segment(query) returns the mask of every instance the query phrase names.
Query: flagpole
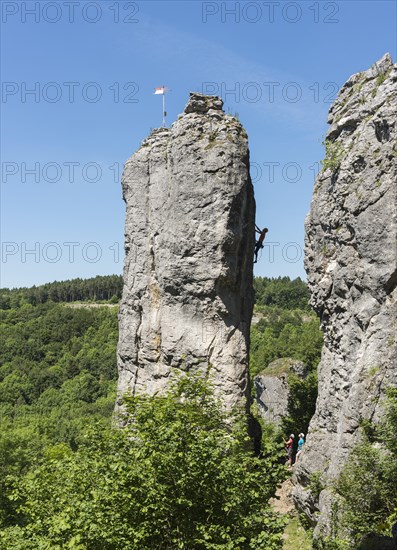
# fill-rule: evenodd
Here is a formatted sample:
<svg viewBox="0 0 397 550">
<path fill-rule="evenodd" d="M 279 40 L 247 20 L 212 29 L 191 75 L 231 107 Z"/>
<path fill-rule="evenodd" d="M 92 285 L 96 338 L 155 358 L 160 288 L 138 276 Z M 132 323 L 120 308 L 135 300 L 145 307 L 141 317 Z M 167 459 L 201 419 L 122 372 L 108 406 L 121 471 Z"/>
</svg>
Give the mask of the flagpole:
<svg viewBox="0 0 397 550">
<path fill-rule="evenodd" d="M 163 106 L 163 128 L 167 127 L 166 126 L 166 120 L 165 103 L 165 91 L 162 96 L 163 100 L 162 102 Z"/>
<path fill-rule="evenodd" d="M 165 108 L 165 96 L 166 92 L 171 91 L 167 87 L 163 85 L 162 87 L 155 88 L 154 94 L 162 95 L 162 110 L 163 108 L 162 117 L 162 127 L 165 128 L 166 126 L 166 116 L 167 114 Z"/>
</svg>

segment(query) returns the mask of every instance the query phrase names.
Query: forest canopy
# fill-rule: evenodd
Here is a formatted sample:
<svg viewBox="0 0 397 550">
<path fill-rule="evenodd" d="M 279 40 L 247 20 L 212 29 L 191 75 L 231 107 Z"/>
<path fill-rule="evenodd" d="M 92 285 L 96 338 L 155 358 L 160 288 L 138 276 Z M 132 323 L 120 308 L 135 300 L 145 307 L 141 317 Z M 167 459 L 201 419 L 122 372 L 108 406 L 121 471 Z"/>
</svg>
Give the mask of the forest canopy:
<svg viewBox="0 0 397 550">
<path fill-rule="evenodd" d="M 241 548 L 255 548 L 258 544 L 270 549 L 279 547 L 284 523 L 268 507 L 267 502 L 285 473 L 279 462 L 283 450 L 269 431 L 262 441 L 264 452 L 262 459 L 255 458 L 244 426 L 231 435 L 209 388 L 193 385 L 190 405 L 178 409 L 178 388 L 160 401 L 142 401 L 139 406 L 141 436 L 154 447 L 159 444 L 162 450 L 159 455 L 142 455 L 142 449 L 131 445 L 131 439 L 111 428 L 117 378 L 116 349 L 118 335 L 117 306 L 122 290 L 122 277 L 114 276 L 79 279 L 20 289 L 1 289 L 0 294 L 2 345 L 0 352 L 0 412 L 3 421 L 0 437 L 0 548 L 58 548 L 61 540 L 68 540 L 71 548 L 149 548 L 159 540 L 155 525 L 163 525 L 166 517 L 180 516 L 183 526 L 176 523 L 169 528 L 170 544 L 182 537 L 186 544 L 199 548 L 233 547 L 235 540 L 241 540 Z M 321 344 L 318 321 L 309 309 L 307 289 L 301 279 L 255 279 L 257 302 L 255 312 L 258 321 L 252 327 L 252 373 L 263 370 L 273 358 L 288 355 L 307 361 L 314 374 Z M 160 481 L 158 468 L 186 468 L 186 460 L 198 468 L 189 469 L 181 486 L 167 469 Z M 159 505 L 165 490 L 179 495 L 166 510 Z M 118 527 L 101 520 L 107 512 L 119 517 Z M 200 503 L 190 489 L 201 483 L 203 494 Z M 131 529 L 129 521 L 148 522 L 141 531 Z M 164 432 L 167 427 L 171 439 L 159 442 L 156 433 Z M 138 479 L 145 491 L 138 494 L 134 485 Z M 110 471 L 106 484 L 101 477 L 104 471 Z M 75 511 L 66 512 L 69 498 Z M 213 493 L 215 479 L 222 491 Z M 178 466 L 182 446 L 185 457 Z M 195 414 L 191 403 L 200 403 Z M 202 517 L 202 523 L 193 521 L 193 516 Z M 134 508 L 129 496 L 135 491 Z M 225 454 L 225 445 L 231 445 L 230 452 Z M 214 432 L 206 429 L 209 420 Z"/>
</svg>

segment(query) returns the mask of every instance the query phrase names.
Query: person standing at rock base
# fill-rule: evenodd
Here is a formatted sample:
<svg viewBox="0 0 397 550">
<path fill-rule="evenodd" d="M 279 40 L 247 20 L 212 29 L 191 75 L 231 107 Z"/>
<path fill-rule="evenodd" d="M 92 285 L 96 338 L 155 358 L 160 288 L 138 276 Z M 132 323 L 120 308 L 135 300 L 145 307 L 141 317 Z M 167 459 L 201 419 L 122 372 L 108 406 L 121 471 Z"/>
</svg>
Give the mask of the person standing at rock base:
<svg viewBox="0 0 397 550">
<path fill-rule="evenodd" d="M 291 434 L 288 440 L 284 442 L 284 443 L 286 447 L 287 456 L 287 460 L 289 467 L 292 467 L 293 456 L 293 452 L 294 434 Z"/>
<path fill-rule="evenodd" d="M 296 456 L 295 462 L 298 462 L 299 457 L 302 452 L 305 441 L 304 437 L 305 437 L 303 433 L 300 433 L 299 435 L 298 446 L 298 450 Z"/>
</svg>

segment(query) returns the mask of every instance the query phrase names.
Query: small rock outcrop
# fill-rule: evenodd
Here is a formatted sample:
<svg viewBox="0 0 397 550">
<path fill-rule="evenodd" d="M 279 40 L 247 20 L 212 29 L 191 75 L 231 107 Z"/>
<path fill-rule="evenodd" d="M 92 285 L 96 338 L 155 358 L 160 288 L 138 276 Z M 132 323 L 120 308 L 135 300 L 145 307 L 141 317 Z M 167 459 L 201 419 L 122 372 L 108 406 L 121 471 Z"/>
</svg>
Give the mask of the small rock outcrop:
<svg viewBox="0 0 397 550">
<path fill-rule="evenodd" d="M 294 375 L 300 378 L 305 378 L 308 372 L 308 368 L 303 362 L 289 358 L 282 358 L 271 362 L 265 370 L 254 377 L 255 397 L 259 412 L 264 419 L 277 425 L 280 425 L 283 417 L 288 415 L 289 409 L 289 399 L 290 395 L 289 384 L 289 376 Z"/>
<path fill-rule="evenodd" d="M 118 367 L 119 371 L 118 396 L 126 392 L 154 394 L 165 389 L 178 371 L 207 373 L 228 410 L 237 404 L 247 407 L 249 392 L 248 359 L 250 326 L 253 307 L 253 262 L 255 207 L 253 188 L 249 173 L 249 156 L 247 134 L 237 119 L 224 113 L 221 98 L 192 93 L 184 112 L 171 127 L 154 130 L 132 157 L 126 162 L 122 178 L 123 196 L 126 203 L 124 287 L 119 319 Z"/>
<path fill-rule="evenodd" d="M 311 422 L 302 458 L 296 469 L 295 503 L 317 524 L 317 532 L 327 528 L 332 498 L 330 485 L 348 459 L 349 454 L 361 437 L 361 422 L 367 421 L 377 422 L 382 412 L 382 401 L 388 386 L 397 386 L 397 90 L 397 67 L 387 54 L 367 71 L 353 75 L 342 88 L 329 114 L 329 128 L 326 139 L 326 157 L 322 170 L 316 179 L 310 213 L 306 221 L 306 241 L 305 262 L 312 305 L 320 316 L 324 335 L 324 345 L 319 370 L 319 390 L 315 414 Z M 320 473 L 324 488 L 318 497 L 310 493 L 309 482 L 312 475 Z"/>
</svg>

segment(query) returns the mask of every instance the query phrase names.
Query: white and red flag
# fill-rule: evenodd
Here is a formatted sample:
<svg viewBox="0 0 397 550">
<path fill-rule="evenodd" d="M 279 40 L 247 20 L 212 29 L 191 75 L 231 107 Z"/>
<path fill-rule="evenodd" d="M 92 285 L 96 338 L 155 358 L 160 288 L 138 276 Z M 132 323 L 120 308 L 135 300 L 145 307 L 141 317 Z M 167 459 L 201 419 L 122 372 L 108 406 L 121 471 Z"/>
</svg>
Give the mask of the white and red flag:
<svg viewBox="0 0 397 550">
<path fill-rule="evenodd" d="M 162 86 L 163 87 L 159 87 L 155 88 L 154 94 L 156 95 L 160 94 L 163 95 L 170 90 L 169 89 L 168 87 Z"/>
<path fill-rule="evenodd" d="M 165 86 L 160 86 L 162 87 L 156 87 L 154 93 L 154 95 L 162 95 L 162 102 L 163 118 L 162 127 L 165 128 L 166 126 L 166 118 L 167 114 L 165 108 L 165 94 L 171 90 Z"/>
</svg>

